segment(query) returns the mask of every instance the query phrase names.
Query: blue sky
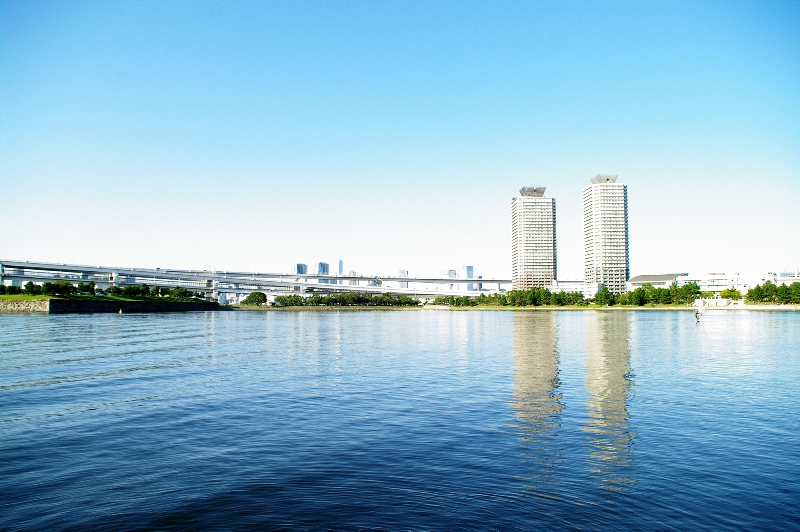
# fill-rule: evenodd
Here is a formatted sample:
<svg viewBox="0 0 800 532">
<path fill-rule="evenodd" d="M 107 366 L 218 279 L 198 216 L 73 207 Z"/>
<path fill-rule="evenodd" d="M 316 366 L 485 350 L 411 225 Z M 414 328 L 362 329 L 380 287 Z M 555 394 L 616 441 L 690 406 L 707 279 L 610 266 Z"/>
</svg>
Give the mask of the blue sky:
<svg viewBox="0 0 800 532">
<path fill-rule="evenodd" d="M 433 274 L 468 263 L 488 276 L 510 276 L 510 200 L 522 185 L 544 186 L 557 201 L 559 278 L 582 276 L 581 190 L 596 173 L 616 173 L 629 187 L 632 274 L 678 271 L 769 271 L 800 264 L 800 2 L 586 2 L 285 2 L 0 2 L 0 210 L 3 214 L 0 258 L 114 265 L 283 270 L 291 263 L 345 260 L 345 268 L 370 273 L 408 269 L 413 274 Z"/>
</svg>

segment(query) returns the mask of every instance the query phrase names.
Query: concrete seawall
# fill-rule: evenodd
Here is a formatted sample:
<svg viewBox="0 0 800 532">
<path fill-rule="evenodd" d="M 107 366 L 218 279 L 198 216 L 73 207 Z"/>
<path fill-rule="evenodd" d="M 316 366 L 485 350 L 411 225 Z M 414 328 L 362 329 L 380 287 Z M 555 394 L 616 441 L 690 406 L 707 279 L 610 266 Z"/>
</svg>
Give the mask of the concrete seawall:
<svg viewBox="0 0 800 532">
<path fill-rule="evenodd" d="M 56 314 L 79 313 L 137 313 L 168 312 L 210 311 L 221 309 L 216 303 L 192 303 L 148 301 L 96 301 L 51 299 L 49 300 L 22 300 L 18 301 L 12 300 L 0 301 L 0 312 L 13 313 L 45 313 Z"/>
</svg>

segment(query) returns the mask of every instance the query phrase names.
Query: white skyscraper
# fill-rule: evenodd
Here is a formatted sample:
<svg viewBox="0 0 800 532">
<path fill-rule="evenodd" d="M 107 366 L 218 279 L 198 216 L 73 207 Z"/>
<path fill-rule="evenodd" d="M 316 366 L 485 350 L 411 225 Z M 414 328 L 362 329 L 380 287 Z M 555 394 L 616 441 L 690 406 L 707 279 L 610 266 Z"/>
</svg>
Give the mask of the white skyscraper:
<svg viewBox="0 0 800 532">
<path fill-rule="evenodd" d="M 598 175 L 591 180 L 592 184 L 583 189 L 585 270 L 585 282 L 605 284 L 611 293 L 622 293 L 626 291 L 626 281 L 630 278 L 627 185 L 617 182 L 617 175 Z"/>
<path fill-rule="evenodd" d="M 517 290 L 524 290 L 534 287 L 542 287 L 550 285 L 557 276 L 556 239 L 556 214 L 555 199 L 544 197 L 545 187 L 525 187 L 520 190 L 520 196 L 512 199 L 512 289 Z"/>
</svg>

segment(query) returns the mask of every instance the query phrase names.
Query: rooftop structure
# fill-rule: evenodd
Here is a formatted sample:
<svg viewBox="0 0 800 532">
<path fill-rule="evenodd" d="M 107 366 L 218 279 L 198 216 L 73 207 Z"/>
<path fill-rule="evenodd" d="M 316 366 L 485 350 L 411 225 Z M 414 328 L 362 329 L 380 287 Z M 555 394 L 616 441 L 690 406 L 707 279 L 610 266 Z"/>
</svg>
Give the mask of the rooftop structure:
<svg viewBox="0 0 800 532">
<path fill-rule="evenodd" d="M 543 197 L 546 187 L 524 187 L 520 189 L 520 196 L 527 197 Z"/>
<path fill-rule="evenodd" d="M 590 180 L 592 184 L 611 183 L 616 183 L 618 176 L 616 175 L 605 175 L 599 174 Z"/>
</svg>

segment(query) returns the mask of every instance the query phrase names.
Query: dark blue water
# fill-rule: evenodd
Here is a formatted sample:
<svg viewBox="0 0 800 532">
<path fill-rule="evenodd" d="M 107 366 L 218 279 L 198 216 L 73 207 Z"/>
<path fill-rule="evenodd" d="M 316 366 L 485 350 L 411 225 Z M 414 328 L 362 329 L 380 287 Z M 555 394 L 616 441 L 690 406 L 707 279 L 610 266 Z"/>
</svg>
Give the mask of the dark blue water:
<svg viewBox="0 0 800 532">
<path fill-rule="evenodd" d="M 0 529 L 184 529 L 479 530 L 588 529 L 800 529 L 800 313 L 708 312 L 697 325 L 691 312 L 505 311 L 307 312 L 234 312 L 149 315 L 0 315 Z"/>
</svg>

